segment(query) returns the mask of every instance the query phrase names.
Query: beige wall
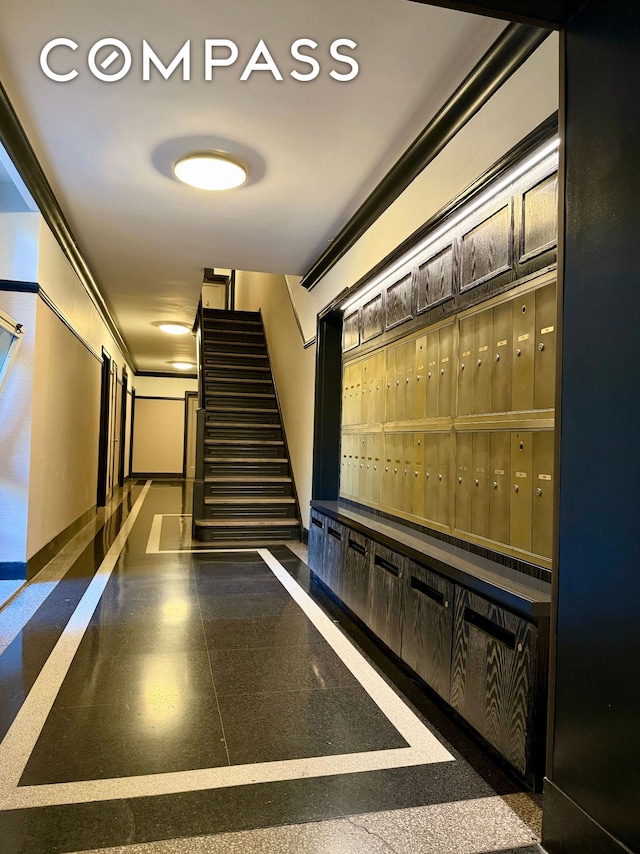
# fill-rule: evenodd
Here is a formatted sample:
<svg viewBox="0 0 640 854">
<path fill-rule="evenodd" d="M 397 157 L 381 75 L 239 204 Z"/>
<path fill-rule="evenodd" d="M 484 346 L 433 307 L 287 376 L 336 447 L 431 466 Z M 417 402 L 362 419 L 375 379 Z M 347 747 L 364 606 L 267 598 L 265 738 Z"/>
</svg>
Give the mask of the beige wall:
<svg viewBox="0 0 640 854">
<path fill-rule="evenodd" d="M 136 395 L 151 397 L 184 397 L 186 391 L 198 391 L 198 383 L 197 379 L 190 379 L 181 376 L 171 377 L 157 377 L 139 376 L 135 378 Z"/>
<path fill-rule="evenodd" d="M 134 422 L 133 473 L 181 473 L 183 469 L 185 422 L 185 406 L 184 399 L 171 400 L 159 398 L 136 398 Z"/>
<path fill-rule="evenodd" d="M 304 527 L 308 528 L 311 490 L 315 372 L 315 346 L 304 349 L 296 323 L 284 276 L 245 272 L 238 272 L 236 280 L 236 310 L 256 311 L 261 309 L 264 323 L 275 382 L 282 413 Z"/>
<path fill-rule="evenodd" d="M 36 342 L 33 378 L 33 417 L 31 434 L 29 496 L 29 519 L 27 541 L 27 560 L 96 503 L 100 401 L 101 364 L 40 298 L 37 305 Z"/>
<path fill-rule="evenodd" d="M 0 292 L 0 309 L 24 327 L 24 335 L 0 396 L 0 563 L 25 563 L 27 559 L 26 549 L 29 506 L 30 449 L 31 437 L 33 386 L 33 370 L 36 335 L 36 310 L 39 299 L 35 294 Z"/>
<path fill-rule="evenodd" d="M 559 37 L 555 32 L 543 44 L 396 200 L 310 292 L 300 287 L 292 286 L 292 294 L 306 341 L 316 336 L 316 315 L 342 291 L 358 281 L 393 249 L 470 184 L 558 108 L 559 88 Z"/>
</svg>

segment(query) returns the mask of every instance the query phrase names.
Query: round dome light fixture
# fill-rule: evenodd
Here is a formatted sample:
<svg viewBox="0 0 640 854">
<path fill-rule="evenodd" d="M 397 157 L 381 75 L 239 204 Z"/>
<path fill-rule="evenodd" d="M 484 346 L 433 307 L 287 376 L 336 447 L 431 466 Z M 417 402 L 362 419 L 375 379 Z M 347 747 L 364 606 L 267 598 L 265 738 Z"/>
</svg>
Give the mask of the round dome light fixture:
<svg viewBox="0 0 640 854">
<path fill-rule="evenodd" d="M 189 370 L 194 368 L 194 363 L 175 361 L 170 363 L 173 367 L 179 370 L 185 370 L 183 371 Z"/>
<path fill-rule="evenodd" d="M 187 324 L 179 322 L 162 322 L 158 324 L 158 328 L 165 333 L 173 335 L 181 335 L 189 333 L 192 331 L 191 327 Z"/>
<path fill-rule="evenodd" d="M 224 152 L 212 151 L 202 151 L 189 154 L 176 161 L 173 168 L 176 178 L 182 182 L 199 189 L 210 191 L 218 191 L 231 189 L 241 186 L 247 180 L 248 169 L 241 161 Z"/>
</svg>

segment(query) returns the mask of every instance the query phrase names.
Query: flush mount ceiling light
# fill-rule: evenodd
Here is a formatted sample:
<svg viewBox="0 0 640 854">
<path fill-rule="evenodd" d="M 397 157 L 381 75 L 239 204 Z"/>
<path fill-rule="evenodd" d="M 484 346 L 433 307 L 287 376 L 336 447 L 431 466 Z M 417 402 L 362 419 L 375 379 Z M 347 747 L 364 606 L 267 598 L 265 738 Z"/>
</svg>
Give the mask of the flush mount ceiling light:
<svg viewBox="0 0 640 854">
<path fill-rule="evenodd" d="M 181 335 L 189 333 L 192 331 L 190 325 L 178 322 L 163 322 L 158 324 L 158 328 L 164 332 L 173 335 Z"/>
<path fill-rule="evenodd" d="M 195 364 L 188 362 L 184 362 L 176 361 L 170 363 L 173 367 L 179 370 L 189 370 L 193 368 Z"/>
<path fill-rule="evenodd" d="M 202 190 L 217 191 L 230 189 L 238 187 L 246 181 L 248 173 L 247 167 L 239 160 L 223 152 L 208 151 L 190 153 L 182 158 L 175 163 L 173 168 L 176 178 L 184 183 Z"/>
</svg>

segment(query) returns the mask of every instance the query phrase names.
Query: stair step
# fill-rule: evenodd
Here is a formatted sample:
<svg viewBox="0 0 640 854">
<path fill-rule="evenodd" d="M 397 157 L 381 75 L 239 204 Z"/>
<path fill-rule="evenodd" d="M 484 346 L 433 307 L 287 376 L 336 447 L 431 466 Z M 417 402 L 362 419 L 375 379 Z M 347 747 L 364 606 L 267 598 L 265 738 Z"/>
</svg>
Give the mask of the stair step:
<svg viewBox="0 0 640 854">
<path fill-rule="evenodd" d="M 238 330 L 230 328 L 223 328 L 224 335 L 230 335 L 234 336 L 237 335 L 257 337 L 264 337 L 264 334 L 262 330 L 258 331 L 250 330 Z M 205 331 L 211 331 L 220 321 L 213 319 L 209 319 L 205 318 Z"/>
<path fill-rule="evenodd" d="M 295 504 L 295 499 L 289 496 L 281 497 L 282 496 L 262 497 L 247 496 L 245 497 L 205 497 L 205 504 L 214 505 L 222 505 L 271 504 L 283 504 L 290 505 Z"/>
<path fill-rule="evenodd" d="M 241 414 L 239 413 L 269 414 L 274 415 L 278 414 L 278 410 L 274 408 L 237 407 L 213 406 L 206 406 L 206 412 L 224 412 Z"/>
<path fill-rule="evenodd" d="M 259 384 L 263 385 L 268 384 L 268 385 L 272 384 L 271 378 L 267 379 L 235 378 L 221 377 L 214 380 L 205 380 L 208 382 L 237 384 Z"/>
<path fill-rule="evenodd" d="M 228 364 L 220 363 L 213 366 L 212 365 L 206 366 L 205 364 L 205 369 L 213 370 L 242 371 L 266 371 L 270 372 L 271 368 L 267 365 L 263 366 Z"/>
<path fill-rule="evenodd" d="M 292 483 L 292 478 L 288 476 L 240 476 L 206 476 L 203 480 L 207 483 L 246 483 L 250 484 L 255 483 Z"/>
<path fill-rule="evenodd" d="M 257 320 L 229 319 L 226 318 L 208 317 L 205 316 L 205 322 L 211 323 L 224 324 L 234 324 L 250 326 L 262 326 L 261 321 Z"/>
<path fill-rule="evenodd" d="M 203 461 L 210 464 L 223 462 L 225 463 L 237 463 L 250 464 L 269 463 L 284 464 L 288 463 L 288 458 L 268 457 L 226 457 L 222 458 L 216 457 L 208 457 Z"/>
<path fill-rule="evenodd" d="M 241 353 L 230 351 L 217 350 L 212 353 L 205 352 L 205 364 L 207 358 L 216 357 L 240 357 L 244 359 L 261 359 L 266 361 L 267 357 L 266 353 L 262 354 L 254 354 L 243 352 Z M 205 345 L 205 350 L 206 352 L 206 343 Z"/>
<path fill-rule="evenodd" d="M 235 549 L 239 547 L 246 549 L 256 549 L 265 547 L 265 541 L 263 537 L 262 539 L 232 540 L 204 539 L 199 541 L 202 545 L 202 550 L 206 552 L 212 546 L 219 550 Z M 288 545 L 289 543 L 299 541 L 299 537 L 291 537 L 287 539 L 269 539 L 268 546 L 277 545 Z M 195 525 L 198 526 L 199 522 L 196 520 Z"/>
<path fill-rule="evenodd" d="M 272 519 L 267 518 L 265 519 L 256 518 L 249 521 L 245 519 L 240 520 L 232 518 L 230 519 L 200 519 L 196 520 L 196 525 L 204 527 L 266 527 L 300 527 L 300 521 L 292 518 L 280 519 L 276 518 Z"/>
<path fill-rule="evenodd" d="M 264 445 L 271 446 L 278 445 L 283 446 L 284 442 L 280 440 L 242 439 L 205 439 L 205 444 L 210 445 L 237 445 L 239 444 L 244 446 L 249 445 Z"/>
<path fill-rule="evenodd" d="M 238 398 L 275 398 L 275 394 L 269 393 L 236 392 L 222 391 L 219 394 L 220 396 Z M 213 394 L 215 397 L 215 393 L 209 393 L 205 396 L 209 397 Z M 209 409 L 209 405 L 205 408 Z"/>
<path fill-rule="evenodd" d="M 207 428 L 211 428 L 232 429 L 234 428 L 247 430 L 252 429 L 269 429 L 274 430 L 281 429 L 280 423 L 275 423 L 271 424 L 267 423 L 256 423 L 252 422 L 248 423 L 244 422 L 239 423 L 235 422 L 219 422 L 207 422 Z"/>
</svg>

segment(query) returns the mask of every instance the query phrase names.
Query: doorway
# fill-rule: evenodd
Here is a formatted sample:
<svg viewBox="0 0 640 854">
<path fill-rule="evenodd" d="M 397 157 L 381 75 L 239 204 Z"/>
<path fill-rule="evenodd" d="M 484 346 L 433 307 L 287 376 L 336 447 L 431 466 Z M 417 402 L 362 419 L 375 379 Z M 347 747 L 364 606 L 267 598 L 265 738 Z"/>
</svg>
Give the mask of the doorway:
<svg viewBox="0 0 640 854">
<path fill-rule="evenodd" d="M 184 458 L 183 473 L 185 478 L 195 478 L 196 460 L 197 415 L 198 407 L 198 392 L 185 392 L 185 437 Z"/>
</svg>

